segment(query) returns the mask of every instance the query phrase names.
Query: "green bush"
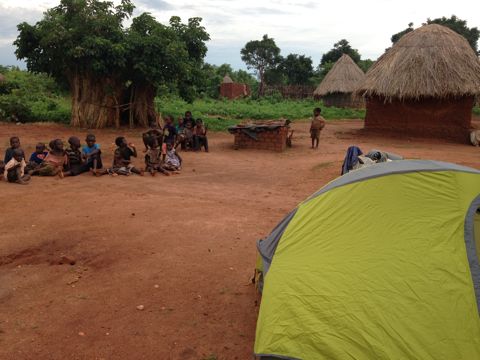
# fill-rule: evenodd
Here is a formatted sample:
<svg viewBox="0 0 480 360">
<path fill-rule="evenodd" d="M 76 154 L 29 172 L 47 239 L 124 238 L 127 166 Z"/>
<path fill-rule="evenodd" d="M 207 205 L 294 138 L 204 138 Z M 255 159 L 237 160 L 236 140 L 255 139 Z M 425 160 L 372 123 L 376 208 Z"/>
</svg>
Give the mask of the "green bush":
<svg viewBox="0 0 480 360">
<path fill-rule="evenodd" d="M 10 68 L 4 74 L 6 78 L 0 85 L 0 120 L 28 122 L 45 121 L 63 122 L 68 123 L 70 119 L 70 105 L 67 98 L 53 79 L 43 74 L 34 74 L 14 68 Z"/>
</svg>

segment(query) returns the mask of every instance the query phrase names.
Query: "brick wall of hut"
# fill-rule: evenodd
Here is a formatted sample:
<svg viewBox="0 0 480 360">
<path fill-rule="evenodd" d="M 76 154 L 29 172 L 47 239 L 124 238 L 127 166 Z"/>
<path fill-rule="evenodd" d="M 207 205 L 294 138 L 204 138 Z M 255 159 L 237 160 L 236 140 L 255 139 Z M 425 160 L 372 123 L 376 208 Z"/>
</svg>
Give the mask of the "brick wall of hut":
<svg viewBox="0 0 480 360">
<path fill-rule="evenodd" d="M 237 130 L 234 136 L 234 147 L 237 149 L 247 148 L 263 150 L 270 150 L 280 152 L 284 151 L 286 148 L 286 141 L 288 129 L 287 127 L 279 127 L 278 129 L 263 131 L 256 134 L 257 138 L 256 140 L 247 135 L 237 128 Z"/>
</svg>

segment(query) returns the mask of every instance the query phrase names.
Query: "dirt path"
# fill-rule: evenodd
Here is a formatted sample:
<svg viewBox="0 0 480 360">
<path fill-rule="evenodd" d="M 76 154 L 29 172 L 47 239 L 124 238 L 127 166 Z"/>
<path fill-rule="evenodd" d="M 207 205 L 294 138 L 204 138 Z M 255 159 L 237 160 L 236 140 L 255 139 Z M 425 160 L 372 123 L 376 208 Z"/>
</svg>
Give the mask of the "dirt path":
<svg viewBox="0 0 480 360">
<path fill-rule="evenodd" d="M 310 150 L 306 123 L 295 124 L 294 147 L 281 154 L 233 149 L 231 134 L 211 134 L 211 153 L 184 153 L 185 164 L 183 174 L 170 177 L 93 177 L 88 174 L 62 180 L 54 178 L 36 178 L 26 187 L 0 182 L 1 225 L 0 242 L 0 359 L 251 359 L 257 311 L 255 289 L 250 283 L 256 259 L 255 241 L 266 235 L 279 220 L 300 201 L 338 175 L 346 148 L 354 143 L 364 150 L 379 148 L 414 158 L 426 158 L 454 162 L 480 168 L 480 151 L 474 147 L 435 141 L 385 138 L 361 134 L 361 121 L 336 121 L 328 124 L 322 136 L 320 151 Z M 55 125 L 0 125 L 0 150 L 2 154 L 11 135 L 19 135 L 26 152 L 30 154 L 36 141 L 49 141 L 52 137 L 85 136 L 86 132 Z M 110 155 L 117 131 L 95 131 L 105 154 Z M 125 135 L 141 148 L 140 131 L 124 131 Z M 63 254 L 75 260 L 75 265 L 59 264 Z M 106 162 L 110 164 L 111 156 L 106 156 Z"/>
</svg>

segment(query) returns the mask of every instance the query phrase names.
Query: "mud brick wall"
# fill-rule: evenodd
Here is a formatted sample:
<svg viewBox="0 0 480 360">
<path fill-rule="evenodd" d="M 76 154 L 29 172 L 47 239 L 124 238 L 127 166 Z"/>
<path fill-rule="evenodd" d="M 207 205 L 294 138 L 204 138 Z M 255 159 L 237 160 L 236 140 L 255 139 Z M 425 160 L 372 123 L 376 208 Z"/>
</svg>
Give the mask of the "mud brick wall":
<svg viewBox="0 0 480 360">
<path fill-rule="evenodd" d="M 239 98 L 241 97 L 248 96 L 250 93 L 250 89 L 248 85 L 239 83 L 222 83 L 220 87 L 220 96 L 224 98 L 233 99 Z"/>
<path fill-rule="evenodd" d="M 468 143 L 474 97 L 465 97 L 457 99 L 449 99 L 445 100 L 437 99 L 422 99 L 417 101 L 409 100 L 404 101 L 394 100 L 390 102 L 386 102 L 380 98 L 375 97 L 367 99 L 367 110 L 365 120 L 365 129 L 378 130 L 416 137 L 421 137 L 446 139 L 462 143 Z"/>
<path fill-rule="evenodd" d="M 248 148 L 252 149 L 269 150 L 280 152 L 284 151 L 286 148 L 286 141 L 288 128 L 284 127 L 279 128 L 274 130 L 269 130 L 257 133 L 257 140 L 252 139 L 252 138 L 239 130 L 235 133 L 234 138 L 234 145 L 235 149 Z"/>
</svg>

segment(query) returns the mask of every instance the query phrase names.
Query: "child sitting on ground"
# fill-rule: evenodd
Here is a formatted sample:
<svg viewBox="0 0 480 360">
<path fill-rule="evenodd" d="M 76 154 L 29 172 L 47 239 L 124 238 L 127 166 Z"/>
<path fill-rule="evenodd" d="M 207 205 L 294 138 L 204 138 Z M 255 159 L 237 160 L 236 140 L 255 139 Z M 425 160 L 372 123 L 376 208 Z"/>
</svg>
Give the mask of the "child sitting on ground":
<svg viewBox="0 0 480 360">
<path fill-rule="evenodd" d="M 92 169 L 94 175 L 99 175 L 100 173 L 96 170 L 103 169 L 103 162 L 102 164 L 100 145 L 96 143 L 96 137 L 92 134 L 88 134 L 85 139 L 86 143 L 82 148 L 82 155 L 88 167 L 88 169 Z"/>
<path fill-rule="evenodd" d="M 48 154 L 48 151 L 46 151 L 46 147 L 44 143 L 38 143 L 36 146 L 36 150 L 31 155 L 29 160 L 29 164 L 27 166 L 32 170 L 36 169 L 43 162 L 45 158 Z"/>
<path fill-rule="evenodd" d="M 70 147 L 66 149 L 66 153 L 68 160 L 67 171 L 64 172 L 64 176 L 76 176 L 82 173 L 89 171 L 89 167 L 87 163 L 83 160 L 82 153 L 80 150 L 81 146 L 80 138 L 73 136 L 68 139 Z"/>
<path fill-rule="evenodd" d="M 143 170 L 138 169 L 134 167 L 131 163 L 131 157 L 137 157 L 137 151 L 133 143 L 128 143 L 125 137 L 118 137 L 114 140 L 117 147 L 114 153 L 114 159 L 112 168 L 108 169 L 107 173 L 111 175 L 130 175 L 131 173 L 135 173 L 143 176 Z"/>
<path fill-rule="evenodd" d="M 19 149 L 22 153 L 23 158 L 25 158 L 25 156 L 23 150 L 21 149 L 20 140 L 18 136 L 14 136 L 10 138 L 10 148 L 7 148 L 6 153 L 5 151 L 4 163 L 6 164 L 11 160 L 13 156 L 13 152 L 15 149 Z"/>
<path fill-rule="evenodd" d="M 320 115 L 321 113 L 321 109 L 317 107 L 318 108 L 315 108 L 313 113 L 314 115 L 313 119 L 311 123 L 310 130 L 312 145 L 312 149 L 317 149 L 319 145 L 319 139 L 321 130 L 325 127 L 326 122 L 324 118 Z"/>
<path fill-rule="evenodd" d="M 176 152 L 175 148 L 172 144 L 168 143 L 167 145 L 167 149 L 166 154 L 163 155 L 163 163 L 164 161 L 163 168 L 166 170 L 171 171 L 174 173 L 178 173 L 181 169 L 182 159 L 178 153 Z"/>
<path fill-rule="evenodd" d="M 162 164 L 162 156 L 161 149 L 159 146 L 158 141 L 156 137 L 151 137 L 147 139 L 148 149 L 145 155 L 145 164 L 146 166 L 145 171 L 148 171 L 153 177 L 157 171 L 162 173 L 165 175 L 170 175 L 170 173 L 163 169 Z"/>
<path fill-rule="evenodd" d="M 207 133 L 207 129 L 203 124 L 203 123 L 202 119 L 197 119 L 196 121 L 196 125 L 193 131 L 194 147 L 195 151 L 200 151 L 203 145 L 205 152 L 209 152 L 208 145 Z"/>
<path fill-rule="evenodd" d="M 149 139 L 153 137 L 157 139 L 157 142 L 161 149 L 163 139 L 163 135 L 161 126 L 155 121 L 156 122 L 151 122 L 149 125 L 150 129 L 146 132 L 142 134 L 142 138 L 145 148 L 145 152 L 148 151 L 149 146 L 148 143 Z"/>
<path fill-rule="evenodd" d="M 25 174 L 26 163 L 23 154 L 23 150 L 16 148 L 11 153 L 12 157 L 9 162 L 5 164 L 4 173 L 4 177 L 8 182 L 21 184 L 26 185 L 30 179 L 30 175 Z"/>
<path fill-rule="evenodd" d="M 55 176 L 57 175 L 61 178 L 63 178 L 63 169 L 68 163 L 68 159 L 63 147 L 63 141 L 60 139 L 55 139 L 50 142 L 49 145 L 50 150 L 44 160 L 39 167 L 31 172 L 31 175 L 48 176 Z"/>
</svg>

